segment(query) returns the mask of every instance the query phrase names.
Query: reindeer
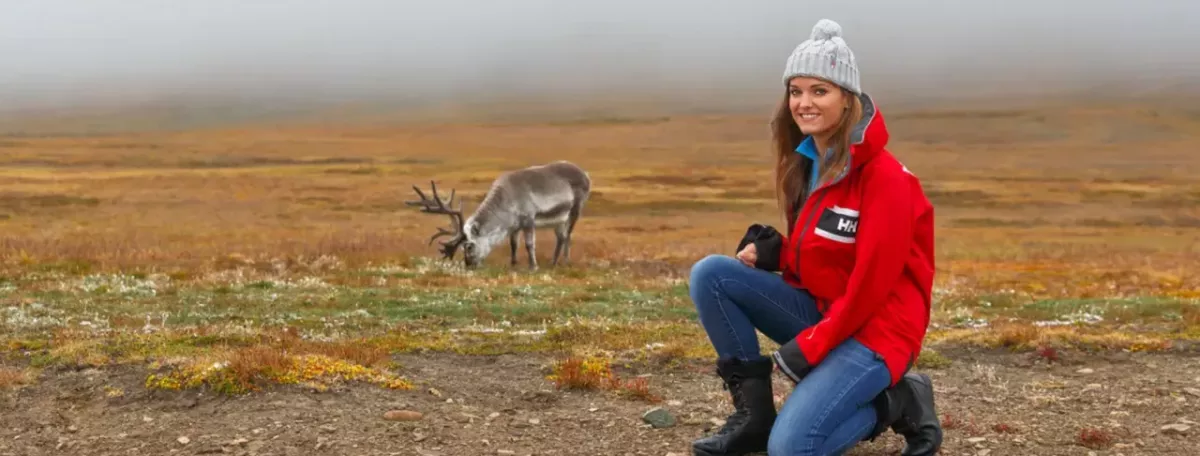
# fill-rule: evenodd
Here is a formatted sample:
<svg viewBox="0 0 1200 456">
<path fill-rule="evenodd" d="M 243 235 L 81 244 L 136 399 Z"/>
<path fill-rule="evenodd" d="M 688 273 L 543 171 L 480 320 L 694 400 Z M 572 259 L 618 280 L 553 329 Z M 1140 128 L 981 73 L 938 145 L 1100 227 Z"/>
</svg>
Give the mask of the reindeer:
<svg viewBox="0 0 1200 456">
<path fill-rule="evenodd" d="M 565 265 L 569 256 L 572 232 L 592 189 L 589 175 L 577 165 L 567 161 L 556 161 L 505 173 L 497 177 L 474 213 L 464 220 L 461 198 L 457 208 L 453 208 L 454 188 L 447 201 L 442 201 L 437 192 L 436 184 L 431 180 L 433 199 L 428 198 L 416 185 L 412 187 L 421 200 L 405 202 L 410 206 L 421 206 L 421 212 L 448 215 L 451 220 L 450 229 L 441 228 L 429 239 L 429 244 L 440 237 L 451 236 L 448 241 L 441 242 L 440 251 L 446 259 L 452 259 L 460 246 L 464 249 L 464 265 L 470 269 L 478 267 L 497 244 L 507 237 L 511 248 L 511 267 L 517 266 L 518 234 L 523 234 L 529 270 L 538 269 L 535 252 L 535 228 L 553 226 L 556 237 L 556 244 L 551 266 L 558 266 L 560 255 Z"/>
</svg>

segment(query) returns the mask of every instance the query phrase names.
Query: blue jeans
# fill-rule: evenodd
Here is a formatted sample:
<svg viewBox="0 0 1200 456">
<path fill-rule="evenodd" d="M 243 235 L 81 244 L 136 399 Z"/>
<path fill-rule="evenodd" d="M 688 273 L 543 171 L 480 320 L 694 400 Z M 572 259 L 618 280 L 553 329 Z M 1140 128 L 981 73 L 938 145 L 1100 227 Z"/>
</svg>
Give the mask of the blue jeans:
<svg viewBox="0 0 1200 456">
<path fill-rule="evenodd" d="M 881 357 L 853 338 L 848 338 L 828 354 L 794 389 L 779 412 L 769 440 L 768 454 L 773 456 L 842 454 L 868 436 L 877 421 L 871 401 L 890 385 L 890 374 Z M 732 356 L 747 360 L 763 358 L 758 342 L 756 330 L 782 345 L 795 337 L 804 329 L 819 322 L 822 317 L 811 294 L 786 283 L 780 275 L 746 266 L 734 257 L 711 255 L 696 263 L 691 270 L 689 292 L 698 312 L 700 321 L 719 356 Z"/>
</svg>

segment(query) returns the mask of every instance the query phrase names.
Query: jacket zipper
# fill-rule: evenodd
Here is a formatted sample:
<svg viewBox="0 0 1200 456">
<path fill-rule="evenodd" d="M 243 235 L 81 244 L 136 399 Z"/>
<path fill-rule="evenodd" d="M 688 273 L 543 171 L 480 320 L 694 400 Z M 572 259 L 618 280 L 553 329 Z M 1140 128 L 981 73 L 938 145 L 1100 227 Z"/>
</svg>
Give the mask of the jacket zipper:
<svg viewBox="0 0 1200 456">
<path fill-rule="evenodd" d="M 807 218 L 799 231 L 793 232 L 793 237 L 795 244 L 795 255 L 793 256 L 797 271 L 799 268 L 800 249 L 802 240 L 806 233 L 812 225 L 812 222 L 818 212 L 821 203 L 824 197 L 828 192 L 824 190 L 840 182 L 849 172 L 853 164 L 853 158 L 851 157 L 844 168 L 834 180 L 825 184 L 814 190 L 806 196 L 800 204 L 798 209 L 796 221 L 799 221 L 800 217 L 807 202 L 813 195 L 819 192 L 821 193 L 815 202 L 813 210 L 808 214 Z M 803 282 L 803 277 L 799 279 Z"/>
<path fill-rule="evenodd" d="M 809 213 L 804 225 L 802 225 L 802 230 L 798 231 L 799 239 L 803 237 L 810 226 L 817 209 L 826 193 L 824 190 L 838 183 L 848 175 L 849 171 L 853 165 L 853 156 L 847 162 L 843 169 L 834 180 L 823 185 L 815 189 L 811 192 L 801 201 L 797 210 L 797 217 L 796 221 L 798 221 L 808 200 L 817 193 L 821 192 L 820 197 L 815 201 L 813 213 Z"/>
<path fill-rule="evenodd" d="M 822 187 L 815 192 L 821 192 L 814 204 L 814 208 L 808 215 L 802 228 L 799 232 L 800 238 L 801 239 L 810 227 L 813 220 L 816 214 L 820 204 L 824 197 L 829 192 L 823 191 L 826 187 Z"/>
<path fill-rule="evenodd" d="M 797 271 L 797 276 L 802 283 L 804 278 L 800 278 L 798 274 L 801 244 L 804 234 L 810 227 L 815 215 L 818 211 L 814 210 L 809 213 L 807 218 L 799 231 L 795 231 L 799 234 L 793 237 L 795 244 L 793 262 Z M 820 204 L 827 192 L 821 191 L 825 189 L 823 187 L 813 192 L 821 192 L 816 201 L 813 207 L 819 207 Z M 799 213 L 798 215 L 797 221 L 799 221 Z"/>
</svg>

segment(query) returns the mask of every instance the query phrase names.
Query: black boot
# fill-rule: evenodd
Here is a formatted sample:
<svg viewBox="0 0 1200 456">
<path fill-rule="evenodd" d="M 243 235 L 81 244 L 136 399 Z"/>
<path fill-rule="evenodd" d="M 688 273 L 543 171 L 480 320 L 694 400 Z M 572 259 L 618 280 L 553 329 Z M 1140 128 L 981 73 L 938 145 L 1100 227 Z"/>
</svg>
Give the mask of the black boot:
<svg viewBox="0 0 1200 456">
<path fill-rule="evenodd" d="M 872 440 L 889 427 L 896 433 L 904 436 L 906 444 L 901 456 L 925 456 L 937 454 L 942 443 L 943 433 L 936 411 L 931 380 L 928 375 L 907 373 L 895 386 L 884 391 L 876 400 L 878 423 L 867 440 Z"/>
<path fill-rule="evenodd" d="M 776 417 L 776 413 L 772 391 L 771 378 L 773 364 L 769 357 L 754 361 L 744 361 L 733 358 L 723 358 L 717 361 L 717 373 L 724 380 L 725 386 L 730 392 L 736 411 L 726 419 L 726 423 L 713 435 L 693 441 L 693 453 L 698 456 L 732 456 L 766 451 L 769 435 Z"/>
</svg>

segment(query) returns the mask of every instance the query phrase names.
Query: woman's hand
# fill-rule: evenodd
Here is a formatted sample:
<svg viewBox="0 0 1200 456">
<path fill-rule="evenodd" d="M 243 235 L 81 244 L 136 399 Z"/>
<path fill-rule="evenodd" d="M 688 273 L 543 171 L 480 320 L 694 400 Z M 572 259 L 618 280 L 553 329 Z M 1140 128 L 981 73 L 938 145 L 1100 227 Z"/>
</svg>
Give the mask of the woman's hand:
<svg viewBox="0 0 1200 456">
<path fill-rule="evenodd" d="M 750 267 L 754 267 L 757 260 L 757 251 L 754 243 L 749 243 L 735 256 L 744 264 Z"/>
</svg>

